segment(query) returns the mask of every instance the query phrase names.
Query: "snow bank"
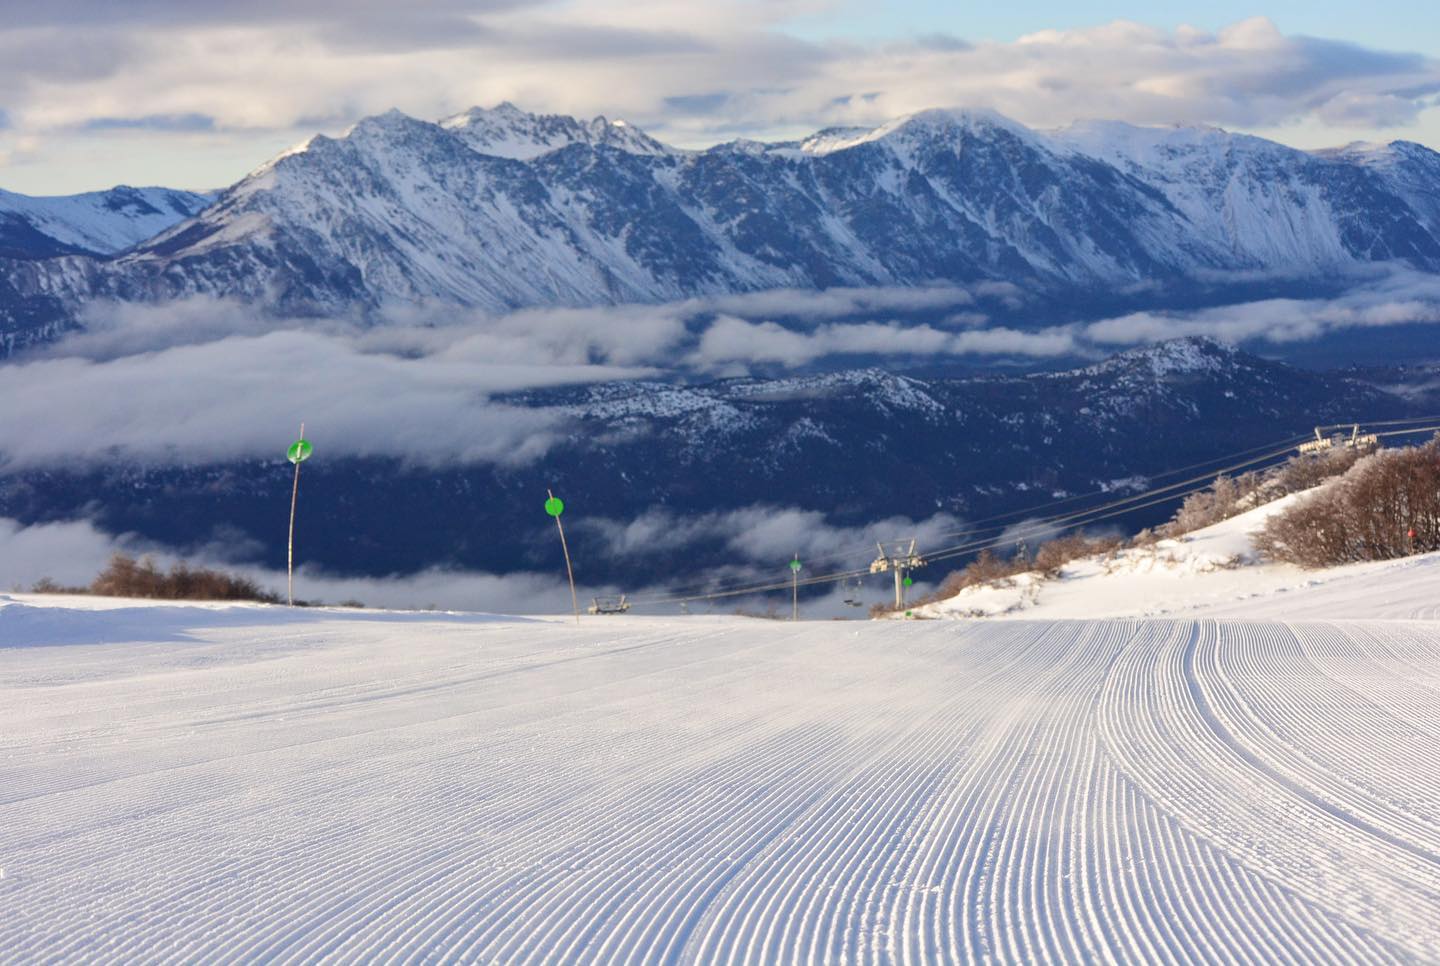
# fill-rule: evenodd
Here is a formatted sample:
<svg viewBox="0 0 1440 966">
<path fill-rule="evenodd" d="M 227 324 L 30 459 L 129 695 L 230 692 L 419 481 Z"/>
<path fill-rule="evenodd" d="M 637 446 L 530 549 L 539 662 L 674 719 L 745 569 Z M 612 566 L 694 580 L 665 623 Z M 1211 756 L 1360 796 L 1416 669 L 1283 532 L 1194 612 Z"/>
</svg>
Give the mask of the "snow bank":
<svg viewBox="0 0 1440 966">
<path fill-rule="evenodd" d="M 1436 613 L 1429 569 L 1440 565 L 1439 555 L 1310 571 L 1258 559 L 1251 538 L 1267 519 L 1308 494 L 1293 494 L 1177 539 L 1159 541 L 1155 545 L 1074 561 L 1052 579 L 1034 573 L 965 589 L 952 598 L 913 609 L 918 616 L 1046 619 L 1135 617 L 1177 615 L 1303 617 L 1321 614 L 1334 618 L 1427 617 Z M 1333 606 L 1336 595 L 1343 595 L 1345 606 Z M 1357 588 L 1384 589 L 1377 595 Z"/>
</svg>

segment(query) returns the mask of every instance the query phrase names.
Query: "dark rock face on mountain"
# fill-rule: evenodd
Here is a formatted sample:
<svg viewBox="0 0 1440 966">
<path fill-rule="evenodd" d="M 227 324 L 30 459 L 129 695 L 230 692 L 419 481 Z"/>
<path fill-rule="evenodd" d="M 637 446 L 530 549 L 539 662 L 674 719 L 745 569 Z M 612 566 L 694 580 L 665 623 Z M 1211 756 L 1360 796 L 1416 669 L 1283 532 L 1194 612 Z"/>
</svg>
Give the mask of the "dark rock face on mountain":
<svg viewBox="0 0 1440 966">
<path fill-rule="evenodd" d="M 499 310 L 522 306 L 648 302 L 766 288 L 1004 280 L 1060 296 L 1271 273 L 1318 282 L 1365 263 L 1398 261 L 1426 270 L 1440 269 L 1440 154 L 1409 143 L 1316 153 L 1204 128 L 1151 129 L 1099 123 L 1043 134 L 985 112 L 927 111 L 874 130 L 831 130 L 794 143 L 733 142 L 702 151 L 673 150 L 623 122 L 530 115 L 506 105 L 429 124 L 395 112 L 363 120 L 341 138 L 314 137 L 220 194 L 215 203 L 120 255 L 57 233 L 49 247 L 13 226 L 0 261 L 0 334 L 18 345 L 71 319 L 80 306 L 97 299 L 160 301 L 194 295 L 234 297 L 291 314 L 363 313 L 398 303 L 443 303 Z"/>
<path fill-rule="evenodd" d="M 1043 374 L 917 379 L 871 369 L 784 380 L 738 380 L 693 387 L 656 383 L 617 383 L 512 395 L 505 400 L 560 415 L 563 439 L 536 463 L 520 467 L 485 465 L 417 468 L 386 460 L 319 457 L 305 465 L 304 559 L 338 573 L 384 575 L 440 566 L 507 572 L 557 566 L 558 552 L 539 507 L 547 486 L 565 494 L 576 555 L 586 561 L 585 580 L 633 586 L 665 579 L 689 581 L 735 561 L 723 540 L 711 533 L 656 554 L 618 555 L 586 521 L 628 521 L 660 509 L 683 521 L 732 509 L 794 507 L 821 512 L 829 525 L 859 526 L 898 515 L 920 520 L 942 511 L 969 520 L 1033 508 L 1078 494 L 1136 492 L 1152 475 L 1306 433 L 1317 424 L 1411 416 L 1417 405 L 1348 377 L 1290 368 L 1202 339 L 1187 339 L 1125 353 L 1088 368 Z M 90 516 L 111 533 L 135 533 L 180 548 L 227 544 L 283 568 L 290 465 L 279 461 L 192 467 L 118 466 L 100 470 L 53 469 L 0 478 L 0 515 L 33 522 Z M 1174 506 L 1168 503 L 1112 521 L 1133 528 L 1166 518 Z"/>
</svg>

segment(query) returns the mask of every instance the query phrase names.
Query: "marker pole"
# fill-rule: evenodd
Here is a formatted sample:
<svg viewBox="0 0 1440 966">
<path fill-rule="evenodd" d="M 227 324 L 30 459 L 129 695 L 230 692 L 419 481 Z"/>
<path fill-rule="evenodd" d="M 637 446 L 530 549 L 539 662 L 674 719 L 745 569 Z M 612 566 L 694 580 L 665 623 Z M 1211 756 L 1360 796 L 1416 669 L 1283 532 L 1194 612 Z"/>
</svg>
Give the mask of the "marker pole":
<svg viewBox="0 0 1440 966">
<path fill-rule="evenodd" d="M 798 552 L 795 557 L 789 565 L 792 571 L 792 621 L 798 621 L 798 575 L 802 566 L 798 558 Z"/>
<path fill-rule="evenodd" d="M 573 574 L 573 570 L 563 529 L 563 525 L 560 518 L 560 513 L 556 512 L 554 516 L 562 545 L 562 551 L 564 555 L 567 569 L 567 575 L 572 595 L 572 604 L 577 625 L 580 621 L 577 596 Z M 555 500 L 553 491 L 546 489 L 550 500 Z"/>
<path fill-rule="evenodd" d="M 293 550 L 296 508 L 298 500 L 298 484 L 302 459 L 296 459 L 295 463 L 294 480 L 292 490 L 292 499 L 289 522 L 289 534 L 287 542 L 287 605 L 294 607 L 293 581 Z M 300 440 L 304 440 L 304 424 L 302 421 L 299 436 Z"/>
</svg>

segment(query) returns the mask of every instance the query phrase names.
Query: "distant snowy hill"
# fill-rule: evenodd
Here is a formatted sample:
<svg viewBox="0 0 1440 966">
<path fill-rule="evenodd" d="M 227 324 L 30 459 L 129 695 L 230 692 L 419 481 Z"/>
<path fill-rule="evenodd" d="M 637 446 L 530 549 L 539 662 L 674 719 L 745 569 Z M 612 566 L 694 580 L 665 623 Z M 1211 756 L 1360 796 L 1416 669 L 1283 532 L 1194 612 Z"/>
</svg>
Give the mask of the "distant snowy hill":
<svg viewBox="0 0 1440 966">
<path fill-rule="evenodd" d="M 200 212 L 214 199 L 211 195 L 160 188 L 137 188 L 121 186 L 107 190 L 70 196 L 33 197 L 0 190 L 0 259 L 36 259 L 68 254 L 111 255 L 131 247 Z"/>
<path fill-rule="evenodd" d="M 1042 134 L 987 111 L 925 111 L 872 130 L 839 129 L 787 143 L 732 142 L 701 151 L 673 150 L 624 122 L 530 115 L 507 104 L 430 123 L 393 112 L 363 120 L 340 138 L 317 136 L 272 160 L 220 195 L 217 202 L 113 261 L 74 254 L 69 249 L 114 250 L 120 240 L 51 232 L 58 246 L 44 262 L 0 260 L 0 335 L 62 324 L 79 305 L 96 298 L 154 301 L 199 294 L 239 297 L 290 313 L 364 312 L 392 303 L 441 302 L 497 310 L 523 306 L 647 302 L 770 288 L 1008 280 L 1038 292 L 1084 293 L 1270 273 L 1319 281 L 1358 264 L 1395 261 L 1440 270 L 1440 154 L 1408 143 L 1313 153 L 1213 129 L 1152 129 L 1109 123 Z"/>
</svg>

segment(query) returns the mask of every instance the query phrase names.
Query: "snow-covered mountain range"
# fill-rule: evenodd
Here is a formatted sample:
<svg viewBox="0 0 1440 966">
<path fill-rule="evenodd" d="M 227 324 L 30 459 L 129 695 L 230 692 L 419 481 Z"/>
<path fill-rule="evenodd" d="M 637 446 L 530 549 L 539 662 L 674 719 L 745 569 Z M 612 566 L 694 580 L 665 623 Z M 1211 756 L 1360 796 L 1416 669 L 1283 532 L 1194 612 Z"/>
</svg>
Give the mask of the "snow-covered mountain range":
<svg viewBox="0 0 1440 966">
<path fill-rule="evenodd" d="M 141 188 L 120 186 L 107 190 L 69 196 L 33 197 L 0 190 L 0 259 L 29 260 L 69 254 L 104 256 L 117 254 L 200 212 L 214 200 L 215 195 L 153 187 Z"/>
<path fill-rule="evenodd" d="M 429 123 L 395 111 L 362 120 L 341 137 L 316 136 L 256 169 L 191 218 L 173 203 L 174 223 L 130 250 L 142 220 L 63 231 L 27 221 L 57 242 L 47 257 L 0 258 L 0 336 L 63 324 L 86 301 L 105 298 L 157 301 L 199 294 L 242 298 L 285 313 L 363 313 L 389 304 L 436 302 L 500 310 L 522 306 L 646 302 L 785 286 L 894 285 L 998 279 L 1053 293 L 1112 292 L 1130 287 L 1262 274 L 1320 280 L 1362 263 L 1399 261 L 1440 271 L 1440 154 L 1405 141 L 1312 153 L 1210 128 L 1142 128 L 1102 122 L 1041 133 L 989 112 L 932 110 L 873 129 L 832 129 L 793 143 L 737 141 L 694 152 L 670 148 L 624 122 L 527 114 L 508 104 Z"/>
</svg>

